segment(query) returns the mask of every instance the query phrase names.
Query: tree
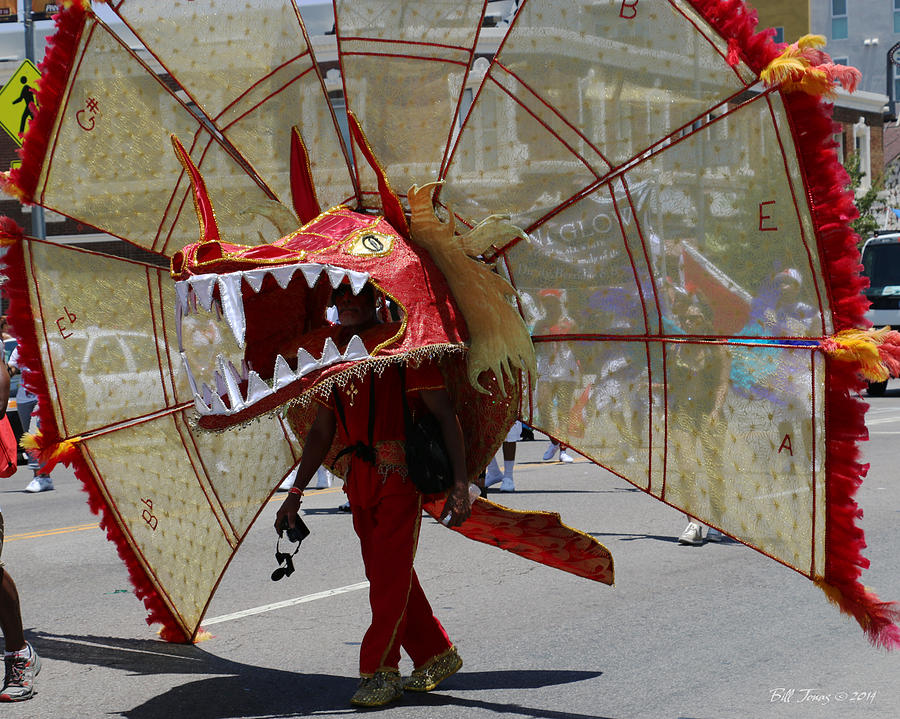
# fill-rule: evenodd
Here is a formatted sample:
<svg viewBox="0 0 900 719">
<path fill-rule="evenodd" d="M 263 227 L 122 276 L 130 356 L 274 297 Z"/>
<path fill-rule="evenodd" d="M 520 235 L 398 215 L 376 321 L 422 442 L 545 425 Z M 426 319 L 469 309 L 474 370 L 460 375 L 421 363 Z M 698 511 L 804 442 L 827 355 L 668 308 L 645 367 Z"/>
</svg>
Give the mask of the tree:
<svg viewBox="0 0 900 719">
<path fill-rule="evenodd" d="M 858 153 L 852 152 L 846 158 L 844 166 L 850 178 L 848 188 L 854 192 L 856 206 L 859 212 L 859 217 L 851 222 L 851 228 L 860 236 L 860 243 L 871 237 L 881 225 L 871 211 L 873 205 L 878 198 L 878 193 L 882 190 L 883 179 L 879 178 L 861 195 L 858 191 L 866 174 L 860 168 L 860 157 Z"/>
</svg>

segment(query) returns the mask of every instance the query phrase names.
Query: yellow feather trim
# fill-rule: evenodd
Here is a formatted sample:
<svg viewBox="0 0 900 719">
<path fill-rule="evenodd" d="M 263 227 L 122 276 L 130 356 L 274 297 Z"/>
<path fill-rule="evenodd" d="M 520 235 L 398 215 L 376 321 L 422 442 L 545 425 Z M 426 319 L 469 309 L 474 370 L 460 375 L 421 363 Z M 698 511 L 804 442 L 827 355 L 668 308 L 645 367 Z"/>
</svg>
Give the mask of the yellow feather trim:
<svg viewBox="0 0 900 719">
<path fill-rule="evenodd" d="M 23 434 L 20 440 L 20 444 L 23 449 L 33 451 L 40 451 L 42 447 L 41 441 L 42 437 L 41 432 L 29 433 Z"/>
<path fill-rule="evenodd" d="M 857 86 L 860 75 L 859 71 L 851 67 L 836 65 L 821 48 L 825 45 L 825 38 L 820 35 L 804 35 L 797 42 L 786 47 L 760 74 L 760 79 L 769 87 L 778 86 L 784 92 L 801 91 L 814 96 L 834 96 L 837 83 L 841 83 L 847 91 L 853 92 Z"/>
<path fill-rule="evenodd" d="M 856 363 L 862 376 L 869 381 L 881 382 L 889 379 L 890 373 L 880 349 L 889 338 L 894 339 L 895 335 L 889 326 L 879 329 L 872 328 L 868 330 L 854 329 L 842 331 L 822 341 L 821 346 L 830 357 L 842 361 Z"/>
<path fill-rule="evenodd" d="M 29 200 L 27 197 L 25 192 L 16 184 L 11 181 L 9 171 L 2 171 L 0 174 L 0 188 L 9 195 L 15 197 L 20 203 L 27 204 Z"/>
<path fill-rule="evenodd" d="M 35 433 L 28 433 L 23 435 L 20 441 L 21 448 L 36 454 L 40 462 L 48 468 L 69 457 L 75 450 L 76 444 L 82 441 L 82 437 L 73 437 L 51 444 L 46 444 L 46 437 L 39 431 Z"/>
<path fill-rule="evenodd" d="M 826 37 L 822 35 L 807 34 L 801 37 L 797 42 L 797 44 L 801 50 L 804 49 L 811 48 L 815 49 L 823 47 L 826 45 Z"/>
</svg>

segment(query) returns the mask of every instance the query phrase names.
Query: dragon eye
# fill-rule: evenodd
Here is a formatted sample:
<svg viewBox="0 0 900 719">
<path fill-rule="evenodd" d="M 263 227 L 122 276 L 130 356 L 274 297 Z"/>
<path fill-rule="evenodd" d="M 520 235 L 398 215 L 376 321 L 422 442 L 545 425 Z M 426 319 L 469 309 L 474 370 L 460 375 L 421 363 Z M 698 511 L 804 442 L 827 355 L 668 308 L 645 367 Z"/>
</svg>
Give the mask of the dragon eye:
<svg viewBox="0 0 900 719">
<path fill-rule="evenodd" d="M 393 238 L 387 235 L 370 231 L 366 231 L 352 240 L 347 249 L 348 254 L 359 256 L 383 256 L 390 252 L 393 242 Z"/>
</svg>

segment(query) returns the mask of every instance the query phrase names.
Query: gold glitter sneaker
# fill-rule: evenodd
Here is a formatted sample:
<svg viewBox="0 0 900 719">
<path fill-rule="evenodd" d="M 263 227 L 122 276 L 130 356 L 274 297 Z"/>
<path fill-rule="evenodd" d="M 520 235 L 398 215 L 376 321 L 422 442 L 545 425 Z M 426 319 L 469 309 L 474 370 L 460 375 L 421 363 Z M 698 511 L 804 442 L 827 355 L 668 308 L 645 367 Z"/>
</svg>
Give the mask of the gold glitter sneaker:
<svg viewBox="0 0 900 719">
<path fill-rule="evenodd" d="M 388 671 L 378 671 L 371 677 L 363 677 L 356 692 L 350 700 L 351 705 L 367 707 L 374 707 L 384 705 L 399 698 L 403 695 L 403 685 L 399 673 Z"/>
<path fill-rule="evenodd" d="M 432 658 L 420 667 L 415 669 L 403 683 L 403 690 L 419 692 L 428 692 L 434 690 L 443 681 L 458 671 L 462 667 L 463 662 L 454 645 L 447 651 Z"/>
</svg>

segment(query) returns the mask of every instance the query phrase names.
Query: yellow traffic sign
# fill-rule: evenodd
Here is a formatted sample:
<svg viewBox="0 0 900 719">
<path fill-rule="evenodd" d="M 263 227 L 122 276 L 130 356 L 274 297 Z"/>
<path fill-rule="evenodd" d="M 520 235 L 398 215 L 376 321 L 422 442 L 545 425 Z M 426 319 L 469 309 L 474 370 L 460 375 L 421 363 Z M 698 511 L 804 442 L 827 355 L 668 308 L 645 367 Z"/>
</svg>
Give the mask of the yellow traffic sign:
<svg viewBox="0 0 900 719">
<path fill-rule="evenodd" d="M 40 74 L 37 68 L 31 61 L 25 59 L 4 87 L 0 91 L 0 125 L 13 139 L 17 144 L 22 145 L 22 136 L 27 128 L 33 115 L 30 105 L 35 102 L 35 92 Z"/>
</svg>

